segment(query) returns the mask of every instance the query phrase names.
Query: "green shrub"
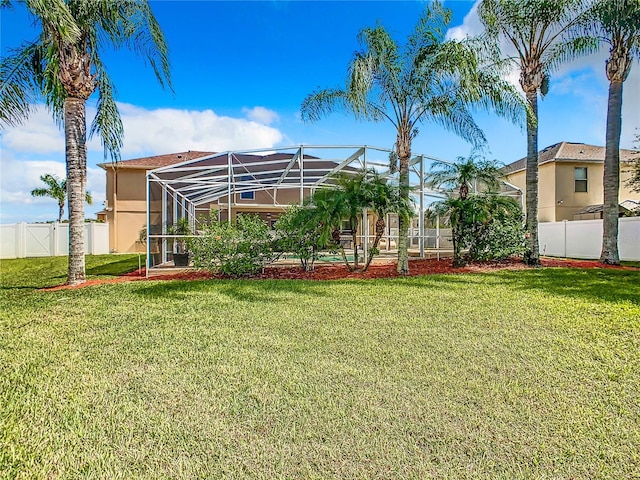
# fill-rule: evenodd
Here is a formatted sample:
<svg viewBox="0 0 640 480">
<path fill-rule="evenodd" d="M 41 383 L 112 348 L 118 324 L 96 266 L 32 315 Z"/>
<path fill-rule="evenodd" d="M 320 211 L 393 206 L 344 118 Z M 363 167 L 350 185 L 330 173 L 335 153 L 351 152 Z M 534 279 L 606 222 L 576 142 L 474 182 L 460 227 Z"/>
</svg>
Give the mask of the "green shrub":
<svg viewBox="0 0 640 480">
<path fill-rule="evenodd" d="M 320 251 L 324 247 L 321 237 L 321 225 L 313 208 L 308 207 L 292 206 L 285 213 L 280 216 L 275 224 L 275 228 L 277 236 L 276 241 L 276 248 L 279 252 L 286 253 L 293 253 L 299 258 L 301 266 L 305 271 L 313 270 L 315 261 L 317 260 Z"/>
<path fill-rule="evenodd" d="M 505 259 L 511 256 L 522 255 L 525 250 L 525 244 L 524 240 L 525 236 L 524 228 L 520 219 L 511 217 L 507 217 L 499 219 L 492 219 L 487 225 L 483 225 L 482 229 L 474 239 L 473 248 L 469 253 L 473 260 L 500 260 Z"/>
<path fill-rule="evenodd" d="M 466 219 L 466 225 L 464 225 L 464 242 L 469 249 L 468 255 L 470 260 L 502 260 L 511 256 L 524 254 L 525 248 L 525 233 L 523 225 L 523 217 L 520 205 L 511 198 L 500 196 L 490 193 L 471 196 L 466 200 L 472 204 L 472 215 Z"/>
<path fill-rule="evenodd" d="M 212 221 L 204 225 L 203 234 L 190 240 L 189 245 L 195 267 L 235 277 L 257 273 L 276 258 L 273 247 L 273 239 L 266 224 L 254 215 L 238 215 L 235 223 Z"/>
</svg>

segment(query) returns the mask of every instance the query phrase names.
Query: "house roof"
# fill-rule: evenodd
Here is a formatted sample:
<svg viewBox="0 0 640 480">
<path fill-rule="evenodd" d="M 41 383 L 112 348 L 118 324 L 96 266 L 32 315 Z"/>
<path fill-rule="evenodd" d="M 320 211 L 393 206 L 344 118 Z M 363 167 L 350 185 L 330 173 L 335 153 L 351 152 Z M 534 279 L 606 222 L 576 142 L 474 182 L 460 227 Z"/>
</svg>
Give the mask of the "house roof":
<svg viewBox="0 0 640 480">
<path fill-rule="evenodd" d="M 604 162 L 605 152 L 605 147 L 583 144 L 584 143 L 560 142 L 545 148 L 538 153 L 538 165 L 555 161 L 574 162 L 589 162 L 600 163 Z M 525 157 L 503 167 L 503 171 L 508 174 L 524 170 L 526 167 L 526 157 Z M 638 152 L 632 150 L 620 149 L 620 161 L 627 162 L 638 156 Z"/>
<path fill-rule="evenodd" d="M 215 154 L 215 152 L 195 151 L 189 151 L 185 152 L 182 152 L 160 155 L 131 159 L 120 161 L 116 163 L 102 163 L 97 165 L 106 170 L 112 168 L 115 164 L 119 168 L 128 168 L 150 170 L 180 163 Z"/>
<path fill-rule="evenodd" d="M 574 213 L 574 215 L 591 214 L 598 213 L 602 212 L 604 208 L 604 204 L 597 204 L 593 205 L 589 205 L 585 207 Z M 621 204 L 619 206 L 619 213 L 625 213 L 631 211 L 625 206 Z"/>
</svg>

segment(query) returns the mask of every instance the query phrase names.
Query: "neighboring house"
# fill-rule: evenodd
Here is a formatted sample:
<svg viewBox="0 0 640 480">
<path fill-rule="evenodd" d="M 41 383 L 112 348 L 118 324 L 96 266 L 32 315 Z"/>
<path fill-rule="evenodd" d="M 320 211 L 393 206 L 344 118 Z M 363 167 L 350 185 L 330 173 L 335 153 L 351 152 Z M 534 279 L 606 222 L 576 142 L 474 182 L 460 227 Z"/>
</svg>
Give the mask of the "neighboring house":
<svg viewBox="0 0 640 480">
<path fill-rule="evenodd" d="M 538 218 L 539 222 L 549 222 L 590 218 L 601 218 L 600 214 L 603 201 L 603 172 L 605 148 L 579 143 L 561 142 L 539 151 L 538 164 L 539 192 Z M 625 185 L 625 180 L 632 176 L 627 166 L 629 161 L 638 156 L 638 152 L 631 150 L 620 150 L 621 176 L 619 202 L 640 201 L 640 194 L 632 191 Z M 526 183 L 525 179 L 526 157 L 504 167 L 507 182 L 519 188 L 526 196 Z"/>
<path fill-rule="evenodd" d="M 99 220 L 110 224 L 110 235 L 109 244 L 111 252 L 143 252 L 147 250 L 140 237 L 140 233 L 146 226 L 146 210 L 147 206 L 146 177 L 147 172 L 157 168 L 176 164 L 212 154 L 213 152 L 188 151 L 184 152 L 140 158 L 111 163 L 98 164 L 106 171 L 106 196 L 105 209 L 97 214 Z"/>
</svg>

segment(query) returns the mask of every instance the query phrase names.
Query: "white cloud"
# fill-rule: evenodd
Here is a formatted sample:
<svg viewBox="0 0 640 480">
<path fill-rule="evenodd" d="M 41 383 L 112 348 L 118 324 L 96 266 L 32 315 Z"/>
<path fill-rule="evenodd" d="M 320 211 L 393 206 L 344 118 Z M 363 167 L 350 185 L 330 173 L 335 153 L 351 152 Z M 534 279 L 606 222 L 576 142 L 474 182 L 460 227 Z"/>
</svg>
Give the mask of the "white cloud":
<svg viewBox="0 0 640 480">
<path fill-rule="evenodd" d="M 278 114 L 263 107 L 256 107 L 245 112 L 249 119 L 220 116 L 211 110 L 198 111 L 171 109 L 145 109 L 129 104 L 120 103 L 119 107 L 125 131 L 124 145 L 121 153 L 124 159 L 189 150 L 220 151 L 239 149 L 268 148 L 275 146 L 285 138 L 279 130 L 263 123 L 278 121 Z M 12 221 L 52 219 L 57 215 L 56 205 L 52 200 L 31 197 L 30 190 L 41 186 L 40 175 L 50 173 L 65 178 L 64 134 L 57 126 L 44 106 L 38 105 L 24 126 L 7 128 L 2 134 L 0 162 L 0 200 L 2 204 L 1 221 Z M 88 216 L 101 209 L 105 196 L 105 172 L 95 164 L 104 161 L 100 140 L 96 137 L 88 141 L 87 189 L 93 193 L 94 207 L 87 207 Z M 95 112 L 95 107 L 87 106 L 87 117 L 90 124 Z"/>
<path fill-rule="evenodd" d="M 464 17 L 462 25 L 450 28 L 446 33 L 446 38 L 460 41 L 464 39 L 468 36 L 474 36 L 484 32 L 484 27 L 478 16 L 477 11 L 478 6 L 481 0 L 477 0 L 471 8 L 469 12 Z"/>
<path fill-rule="evenodd" d="M 40 204 L 44 205 L 50 203 L 55 206 L 55 201 L 41 197 L 35 198 L 31 196 L 31 190 L 45 186 L 40 179 L 40 175 L 50 173 L 61 178 L 65 178 L 65 164 L 54 160 L 32 160 L 16 158 L 13 154 L 3 149 L 2 154 L 2 175 L 0 178 L 0 198 L 3 204 L 3 209 L 9 204 L 27 205 L 34 204 Z"/>
<path fill-rule="evenodd" d="M 15 127 L 9 127 L 2 133 L 3 149 L 7 148 L 14 151 L 27 151 L 40 154 L 64 153 L 64 134 L 53 121 L 51 115 L 43 105 L 38 105 L 34 109 L 28 121 L 23 125 Z"/>
<path fill-rule="evenodd" d="M 262 124 L 267 125 L 278 122 L 279 120 L 279 116 L 276 112 L 261 106 L 257 106 L 250 109 L 246 107 L 242 109 L 243 112 L 249 120 Z"/>
<path fill-rule="evenodd" d="M 283 139 L 282 133 L 274 128 L 244 119 L 217 115 L 213 110 L 194 111 L 171 109 L 162 109 L 148 110 L 128 104 L 119 104 L 125 131 L 123 158 L 132 157 L 142 154 L 158 154 L 190 150 L 199 150 L 222 151 L 237 149 L 264 148 L 273 147 Z"/>
</svg>

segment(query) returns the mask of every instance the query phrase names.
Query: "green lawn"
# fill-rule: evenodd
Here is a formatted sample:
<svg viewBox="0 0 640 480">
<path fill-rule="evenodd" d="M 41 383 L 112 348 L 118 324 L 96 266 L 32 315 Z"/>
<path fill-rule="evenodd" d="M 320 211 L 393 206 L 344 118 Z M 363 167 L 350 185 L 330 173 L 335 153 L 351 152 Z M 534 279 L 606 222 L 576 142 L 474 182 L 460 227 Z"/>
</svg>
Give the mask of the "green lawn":
<svg viewBox="0 0 640 480">
<path fill-rule="evenodd" d="M 368 281 L 258 281 L 136 282 L 50 292 L 34 288 L 63 282 L 66 259 L 1 261 L 2 285 L 0 292 L 0 476 L 8 478 L 390 478 L 619 479 L 640 478 L 640 272 L 634 271 L 550 269 Z M 88 257 L 90 275 L 110 275 L 138 267 L 136 257 Z"/>
</svg>

